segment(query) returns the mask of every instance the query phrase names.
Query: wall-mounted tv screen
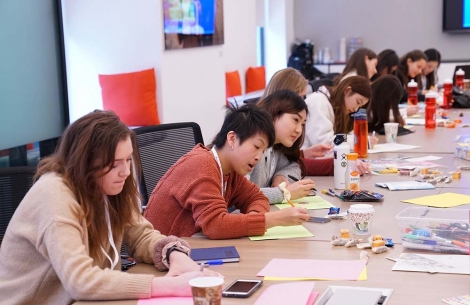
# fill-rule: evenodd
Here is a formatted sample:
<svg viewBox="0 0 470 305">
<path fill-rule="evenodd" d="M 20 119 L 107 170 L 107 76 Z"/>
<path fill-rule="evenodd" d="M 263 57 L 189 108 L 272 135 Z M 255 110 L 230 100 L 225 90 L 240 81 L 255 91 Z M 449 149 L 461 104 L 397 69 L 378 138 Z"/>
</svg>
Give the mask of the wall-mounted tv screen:
<svg viewBox="0 0 470 305">
<path fill-rule="evenodd" d="M 203 46 L 223 44 L 224 39 L 223 22 L 223 0 L 163 0 L 163 10 L 165 45 L 165 49 L 176 49 Z"/>
<path fill-rule="evenodd" d="M 443 31 L 448 32 L 470 32 L 470 0 L 443 0 Z"/>
</svg>

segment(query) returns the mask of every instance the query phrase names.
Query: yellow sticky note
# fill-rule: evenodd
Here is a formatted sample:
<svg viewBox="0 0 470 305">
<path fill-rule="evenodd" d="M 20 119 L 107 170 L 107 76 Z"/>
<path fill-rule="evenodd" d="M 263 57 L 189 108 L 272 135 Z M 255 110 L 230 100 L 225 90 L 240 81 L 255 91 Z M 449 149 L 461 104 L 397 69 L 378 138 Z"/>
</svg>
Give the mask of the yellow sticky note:
<svg viewBox="0 0 470 305">
<path fill-rule="evenodd" d="M 267 231 L 263 236 L 252 236 L 248 238 L 253 241 L 265 240 L 272 239 L 280 239 L 293 238 L 306 237 L 310 237 L 315 236 L 305 228 L 305 227 L 301 225 L 296 226 L 278 226 L 270 228 Z"/>
<path fill-rule="evenodd" d="M 302 207 L 308 210 L 325 209 L 330 209 L 328 208 L 335 206 L 323 198 L 319 196 L 308 196 L 299 199 L 293 200 L 291 201 L 297 206 Z M 284 209 L 290 207 L 290 205 L 286 202 L 274 205 L 280 209 Z"/>
<path fill-rule="evenodd" d="M 420 114 L 415 114 L 408 117 L 412 118 L 422 118 L 422 115 Z"/>
<path fill-rule="evenodd" d="M 420 205 L 443 208 L 453 207 L 466 204 L 470 204 L 470 196 L 461 194 L 453 193 L 446 193 L 442 194 L 434 195 L 405 200 L 402 200 L 402 202 L 410 203 Z"/>
</svg>

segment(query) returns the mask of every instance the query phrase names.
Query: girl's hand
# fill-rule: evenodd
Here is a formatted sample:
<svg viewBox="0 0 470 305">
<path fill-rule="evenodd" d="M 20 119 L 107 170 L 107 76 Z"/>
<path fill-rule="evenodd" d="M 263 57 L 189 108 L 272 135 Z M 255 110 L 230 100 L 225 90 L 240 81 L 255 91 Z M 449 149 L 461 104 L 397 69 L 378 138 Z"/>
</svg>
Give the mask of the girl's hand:
<svg viewBox="0 0 470 305">
<path fill-rule="evenodd" d="M 307 148 L 303 150 L 304 156 L 306 158 L 310 158 L 321 157 L 325 156 L 327 152 L 328 152 L 332 149 L 332 145 L 327 144 L 323 144 L 319 143 L 321 144 L 316 144 Z"/>
<path fill-rule="evenodd" d="M 419 110 L 419 106 L 411 105 L 406 107 L 407 112 L 407 116 L 409 117 L 416 114 Z"/>
<path fill-rule="evenodd" d="M 364 162 L 360 160 L 357 160 L 357 168 L 359 172 L 360 175 L 369 174 L 371 173 L 371 171 L 369 167 L 369 163 L 368 162 Z"/>
<path fill-rule="evenodd" d="M 165 276 L 169 277 L 173 277 L 181 275 L 190 272 L 200 271 L 200 266 L 184 253 L 176 251 L 172 251 L 170 255 L 170 267 L 168 272 Z M 221 276 L 220 274 L 209 269 L 205 269 L 201 274 L 208 276 Z"/>
<path fill-rule="evenodd" d="M 370 136 L 369 138 L 370 138 L 371 149 L 373 149 L 376 144 L 377 144 L 379 140 L 378 138 L 374 136 Z"/>
<path fill-rule="evenodd" d="M 152 279 L 151 290 L 151 297 L 177 296 L 191 296 L 192 294 L 191 288 L 189 284 L 189 280 L 195 278 L 204 276 L 204 273 L 200 271 L 194 271 L 192 272 L 188 272 L 177 276 L 171 277 L 155 277 Z"/>
<path fill-rule="evenodd" d="M 315 186 L 314 182 L 312 180 L 308 179 L 304 179 L 297 182 L 290 184 L 286 187 L 289 191 L 291 194 L 291 199 L 295 199 L 302 198 L 308 196 L 311 192 L 312 188 L 316 187 Z"/>
<path fill-rule="evenodd" d="M 309 219 L 310 216 L 307 214 L 307 210 L 304 208 L 295 206 L 297 207 L 287 208 L 273 212 L 269 212 L 265 214 L 266 222 L 266 229 L 276 226 L 289 226 L 300 225 L 304 222 Z"/>
</svg>

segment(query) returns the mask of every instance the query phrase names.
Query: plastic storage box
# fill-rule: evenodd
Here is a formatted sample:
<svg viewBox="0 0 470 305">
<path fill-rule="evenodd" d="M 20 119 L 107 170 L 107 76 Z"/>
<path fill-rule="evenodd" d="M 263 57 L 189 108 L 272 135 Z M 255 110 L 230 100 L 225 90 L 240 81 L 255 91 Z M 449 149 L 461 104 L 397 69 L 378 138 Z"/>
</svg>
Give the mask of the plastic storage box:
<svg viewBox="0 0 470 305">
<path fill-rule="evenodd" d="M 469 222 L 470 216 L 470 209 L 443 209 L 424 207 L 409 207 L 400 212 L 396 216 L 402 235 L 402 247 L 415 250 L 439 252 L 454 254 L 469 254 L 470 230 L 470 226 Z"/>
<path fill-rule="evenodd" d="M 456 147 L 455 153 L 455 157 L 462 158 L 460 159 L 470 160 L 470 147 L 466 146 L 462 146 L 460 147 Z"/>
</svg>

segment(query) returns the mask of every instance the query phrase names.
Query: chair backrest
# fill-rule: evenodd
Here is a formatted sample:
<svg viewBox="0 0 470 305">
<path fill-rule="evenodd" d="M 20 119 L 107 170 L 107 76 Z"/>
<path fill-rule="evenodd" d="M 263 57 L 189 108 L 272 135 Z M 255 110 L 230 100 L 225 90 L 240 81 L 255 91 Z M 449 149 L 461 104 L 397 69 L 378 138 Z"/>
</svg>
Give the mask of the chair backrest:
<svg viewBox="0 0 470 305">
<path fill-rule="evenodd" d="M 151 194 L 159 181 L 171 166 L 180 158 L 194 148 L 197 143 L 204 143 L 200 127 L 197 123 L 191 122 L 184 123 L 175 123 L 144 127 L 138 128 L 134 130 L 137 138 L 137 145 L 142 168 L 142 175 L 140 181 L 140 189 L 143 199 L 143 205 L 146 205 Z"/>
<path fill-rule="evenodd" d="M 0 168 L 0 245 L 2 241 L 7 227 L 16 209 L 33 184 L 33 177 L 37 167 L 23 166 L 20 167 Z"/>
<path fill-rule="evenodd" d="M 325 78 L 326 79 L 321 79 L 310 81 L 309 84 L 311 85 L 313 92 L 315 92 L 322 86 L 333 86 L 333 80 Z"/>
</svg>

